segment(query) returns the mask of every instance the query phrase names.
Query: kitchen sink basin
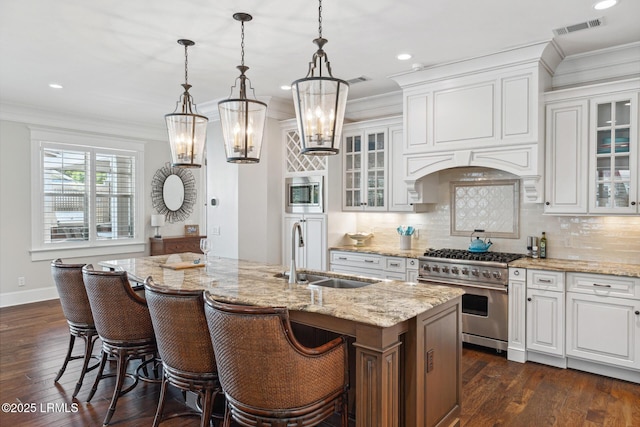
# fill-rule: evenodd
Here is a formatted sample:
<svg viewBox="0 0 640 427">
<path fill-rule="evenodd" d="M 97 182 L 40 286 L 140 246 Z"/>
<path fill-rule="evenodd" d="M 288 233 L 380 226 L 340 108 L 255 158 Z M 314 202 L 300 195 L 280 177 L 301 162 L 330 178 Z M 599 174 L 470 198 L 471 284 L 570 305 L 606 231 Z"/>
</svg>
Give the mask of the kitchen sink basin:
<svg viewBox="0 0 640 427">
<path fill-rule="evenodd" d="M 299 273 L 297 276 L 299 280 L 299 284 L 319 286 L 340 289 L 351 289 L 364 287 L 372 284 L 371 282 L 362 280 L 331 277 L 322 275 L 303 273 Z M 274 277 L 283 278 L 287 278 L 288 274 L 283 274 L 279 273 Z"/>
<path fill-rule="evenodd" d="M 324 278 L 326 279 L 310 282 L 308 283 L 309 285 L 326 287 L 330 288 L 345 289 L 350 289 L 364 287 L 369 285 L 372 283 L 356 280 L 337 278 Z"/>
</svg>

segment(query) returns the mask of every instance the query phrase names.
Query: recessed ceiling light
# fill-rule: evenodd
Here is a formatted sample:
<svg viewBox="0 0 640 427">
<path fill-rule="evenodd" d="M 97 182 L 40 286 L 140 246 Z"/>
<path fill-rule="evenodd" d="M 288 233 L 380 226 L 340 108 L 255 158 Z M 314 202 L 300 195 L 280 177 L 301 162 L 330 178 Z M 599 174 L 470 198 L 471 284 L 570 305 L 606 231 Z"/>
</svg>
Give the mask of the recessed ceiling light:
<svg viewBox="0 0 640 427">
<path fill-rule="evenodd" d="M 412 55 L 407 53 L 402 53 L 397 55 L 397 59 L 402 61 L 407 60 L 412 58 Z"/>
<path fill-rule="evenodd" d="M 50 83 L 49 86 L 50 88 L 57 89 L 61 89 L 64 87 L 61 84 L 57 83 Z"/>
<path fill-rule="evenodd" d="M 614 6 L 618 3 L 618 0 L 601 0 L 603 1 L 599 1 L 593 5 L 593 8 L 597 10 L 602 10 L 607 9 Z"/>
<path fill-rule="evenodd" d="M 291 90 L 291 86 L 289 85 L 283 85 L 279 87 L 283 90 Z"/>
</svg>

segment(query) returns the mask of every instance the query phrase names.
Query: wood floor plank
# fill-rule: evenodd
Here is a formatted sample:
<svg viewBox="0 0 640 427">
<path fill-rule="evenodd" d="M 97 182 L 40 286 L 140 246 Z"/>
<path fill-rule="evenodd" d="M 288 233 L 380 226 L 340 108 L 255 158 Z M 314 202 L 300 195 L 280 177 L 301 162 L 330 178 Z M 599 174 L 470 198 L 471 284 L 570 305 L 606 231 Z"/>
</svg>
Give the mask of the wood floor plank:
<svg viewBox="0 0 640 427">
<path fill-rule="evenodd" d="M 640 427 L 640 385 L 569 369 L 564 370 L 530 362 L 524 364 L 508 361 L 504 354 L 478 347 L 465 345 L 463 349 L 462 372 L 462 427 L 504 426 L 523 427 L 555 426 L 560 427 Z M 87 427 L 100 426 L 110 402 L 114 379 L 103 380 L 91 402 L 87 403 L 86 398 L 91 388 L 96 372 L 88 372 L 77 400 L 71 398 L 80 370 L 80 361 L 70 362 L 65 373 L 57 384 L 53 381 L 66 354 L 69 336 L 67 325 L 57 300 L 0 309 L 0 402 L 5 403 L 36 403 L 36 412 L 0 412 L 0 427 Z M 137 387 L 120 399 L 111 423 L 115 427 L 135 427 L 151 426 L 159 395 L 159 385 L 139 383 Z M 184 410 L 181 393 L 171 387 L 166 414 Z M 164 421 L 161 427 L 186 427 L 199 425 L 198 418 L 184 417 Z M 76 353 L 81 353 L 84 343 L 76 339 Z M 94 353 L 99 355 L 100 345 L 97 341 Z M 116 369 L 110 361 L 106 369 Z"/>
</svg>

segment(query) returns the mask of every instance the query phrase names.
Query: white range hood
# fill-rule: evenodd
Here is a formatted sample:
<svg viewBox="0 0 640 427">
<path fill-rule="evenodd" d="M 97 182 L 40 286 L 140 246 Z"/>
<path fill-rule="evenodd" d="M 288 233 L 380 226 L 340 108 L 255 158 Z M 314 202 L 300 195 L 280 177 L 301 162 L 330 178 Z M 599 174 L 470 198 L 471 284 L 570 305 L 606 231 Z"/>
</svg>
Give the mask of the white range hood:
<svg viewBox="0 0 640 427">
<path fill-rule="evenodd" d="M 444 169 L 467 166 L 479 166 L 503 170 L 521 177 L 525 202 L 542 203 L 544 183 L 544 116 L 543 93 L 550 89 L 553 72 L 563 58 L 553 41 L 546 41 L 466 60 L 449 63 L 391 76 L 403 88 L 403 105 L 404 137 L 403 158 L 404 178 L 409 190 L 419 202 L 420 194 L 415 185 L 421 178 Z"/>
</svg>

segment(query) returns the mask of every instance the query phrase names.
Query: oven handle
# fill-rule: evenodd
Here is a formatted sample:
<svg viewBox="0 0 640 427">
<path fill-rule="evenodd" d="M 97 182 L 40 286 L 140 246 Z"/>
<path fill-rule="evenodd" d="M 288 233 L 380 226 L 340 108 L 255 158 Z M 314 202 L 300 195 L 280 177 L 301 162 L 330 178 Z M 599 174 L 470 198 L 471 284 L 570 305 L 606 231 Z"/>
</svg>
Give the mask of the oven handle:
<svg viewBox="0 0 640 427">
<path fill-rule="evenodd" d="M 465 284 L 449 282 L 442 280 L 436 280 L 422 277 L 418 277 L 416 281 L 426 283 L 430 282 L 432 283 L 448 285 L 452 286 L 467 287 L 482 289 L 487 290 L 508 293 L 508 287 L 506 286 L 502 287 L 502 288 L 487 286 L 480 285 L 467 283 Z"/>
</svg>

